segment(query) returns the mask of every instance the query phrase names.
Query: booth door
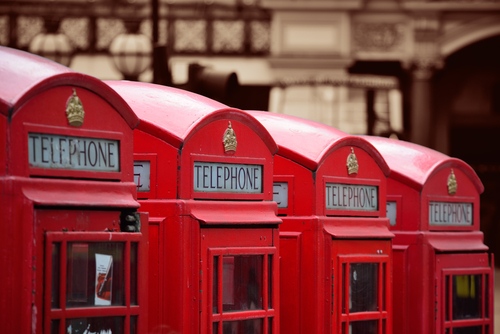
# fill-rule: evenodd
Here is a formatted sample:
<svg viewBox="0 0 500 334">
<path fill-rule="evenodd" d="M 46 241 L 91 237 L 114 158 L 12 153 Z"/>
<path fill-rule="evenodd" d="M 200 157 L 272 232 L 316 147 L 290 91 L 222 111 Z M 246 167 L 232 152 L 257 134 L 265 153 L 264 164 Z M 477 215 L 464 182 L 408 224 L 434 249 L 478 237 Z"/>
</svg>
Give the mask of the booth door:
<svg viewBox="0 0 500 334">
<path fill-rule="evenodd" d="M 337 316 L 333 326 L 334 333 L 351 334 L 383 334 L 392 333 L 392 327 L 390 314 L 391 294 L 391 276 L 390 241 L 333 240 L 333 269 L 334 293 L 333 314 Z"/>
<path fill-rule="evenodd" d="M 449 334 L 493 334 L 493 326 L 493 272 L 487 253 L 472 253 L 470 254 L 441 254 L 436 257 L 437 274 L 436 279 L 438 314 L 437 313 L 436 333 Z"/>
<path fill-rule="evenodd" d="M 105 334 L 117 333 L 132 334 L 142 332 L 145 324 L 143 317 L 145 317 L 143 289 L 138 286 L 142 277 L 140 273 L 144 271 L 146 261 L 140 259 L 144 254 L 143 233 L 104 232 L 90 231 L 66 231 L 67 226 L 82 219 L 90 226 L 92 221 L 106 221 L 110 215 L 106 212 L 100 217 L 97 213 L 44 211 L 38 210 L 37 215 L 38 226 L 51 226 L 52 228 L 43 232 L 43 240 L 37 248 L 37 253 L 44 256 L 37 256 L 38 268 L 43 268 L 43 279 L 38 280 L 37 294 L 43 316 L 43 333 L 58 334 L 96 333 Z M 59 223 L 59 231 L 54 227 L 54 222 Z"/>
<path fill-rule="evenodd" d="M 206 265 L 202 270 L 203 276 L 206 281 L 203 285 L 207 291 L 203 293 L 205 301 L 202 313 L 207 313 L 202 322 L 202 333 L 221 334 L 271 334 L 276 333 L 277 319 L 277 312 L 274 306 L 277 300 L 277 250 L 273 243 L 273 235 L 272 230 L 241 228 L 243 229 L 207 229 L 202 232 L 202 257 L 206 259 Z"/>
</svg>

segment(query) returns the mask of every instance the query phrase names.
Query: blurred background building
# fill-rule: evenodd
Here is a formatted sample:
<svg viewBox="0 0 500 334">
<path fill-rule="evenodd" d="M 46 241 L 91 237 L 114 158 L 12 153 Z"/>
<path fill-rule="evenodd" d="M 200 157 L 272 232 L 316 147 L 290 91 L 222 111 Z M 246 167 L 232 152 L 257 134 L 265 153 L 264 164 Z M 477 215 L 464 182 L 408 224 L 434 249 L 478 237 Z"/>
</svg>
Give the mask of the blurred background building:
<svg viewBox="0 0 500 334">
<path fill-rule="evenodd" d="M 500 0 L 36 0 L 1 0 L 0 5 L 0 44 L 36 53 L 98 78 L 137 80 L 175 86 L 199 92 L 236 107 L 291 114 L 319 121 L 353 134 L 391 135 L 433 148 L 466 161 L 476 170 L 486 187 L 481 199 L 481 224 L 486 244 L 500 257 L 500 180 Z"/>
</svg>

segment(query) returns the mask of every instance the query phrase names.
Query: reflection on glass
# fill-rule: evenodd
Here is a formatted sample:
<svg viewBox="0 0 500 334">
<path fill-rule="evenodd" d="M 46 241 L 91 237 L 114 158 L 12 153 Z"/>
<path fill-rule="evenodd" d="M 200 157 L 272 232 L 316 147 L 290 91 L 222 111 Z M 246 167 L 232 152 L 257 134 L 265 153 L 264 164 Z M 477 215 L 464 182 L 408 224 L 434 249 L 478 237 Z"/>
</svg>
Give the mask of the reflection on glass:
<svg viewBox="0 0 500 334">
<path fill-rule="evenodd" d="M 377 334 L 377 321 L 375 320 L 372 320 L 368 321 L 363 321 L 351 322 L 349 328 L 349 334 Z"/>
<path fill-rule="evenodd" d="M 223 256 L 223 271 L 222 286 L 223 311 L 236 311 L 258 309 L 263 309 L 262 299 L 263 287 L 262 271 L 263 265 L 263 255 L 239 255 L 237 256 Z"/>
<path fill-rule="evenodd" d="M 453 278 L 453 320 L 476 318 L 481 318 L 481 303 L 482 295 L 481 282 L 481 275 L 455 275 Z"/>
<path fill-rule="evenodd" d="M 67 279 L 67 301 L 68 305 L 73 305 L 79 303 L 87 303 L 88 299 L 88 290 L 89 284 L 88 279 L 89 245 L 86 243 L 73 243 L 68 246 L 68 264 L 67 268 L 68 272 Z"/>
<path fill-rule="evenodd" d="M 251 319 L 247 320 L 233 321 L 228 321 L 223 323 L 223 334 L 258 334 L 262 333 L 263 319 Z"/>
<path fill-rule="evenodd" d="M 79 334 L 96 333 L 103 334 L 124 333 L 124 317 L 95 317 L 93 318 L 84 318 L 68 319 L 66 322 L 66 334 Z"/>
<path fill-rule="evenodd" d="M 78 307 L 99 305 L 124 305 L 124 297 L 125 293 L 124 288 L 125 280 L 123 276 L 124 270 L 124 261 L 123 256 L 124 248 L 124 244 L 119 242 L 100 243 L 96 242 L 94 243 L 68 243 L 67 256 L 67 293 L 66 299 L 67 307 Z M 131 272 L 137 271 L 137 266 L 136 255 L 131 255 Z M 109 287 L 109 291 L 105 296 L 100 294 L 105 290 L 100 287 Z M 136 290 L 136 283 L 131 283 L 131 289 Z M 107 298 L 109 302 L 101 302 Z M 134 247 L 131 252 L 134 253 Z"/>
<path fill-rule="evenodd" d="M 349 301 L 349 312 L 377 311 L 377 298 L 378 276 L 378 263 L 352 263 L 350 266 L 350 278 Z"/>
</svg>

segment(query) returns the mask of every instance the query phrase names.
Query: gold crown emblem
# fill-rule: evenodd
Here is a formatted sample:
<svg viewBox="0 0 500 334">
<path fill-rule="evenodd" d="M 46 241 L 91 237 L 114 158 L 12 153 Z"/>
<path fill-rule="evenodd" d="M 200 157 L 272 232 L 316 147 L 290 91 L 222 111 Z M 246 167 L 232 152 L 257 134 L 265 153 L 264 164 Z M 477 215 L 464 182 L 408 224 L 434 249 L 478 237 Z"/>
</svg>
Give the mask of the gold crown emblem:
<svg viewBox="0 0 500 334">
<path fill-rule="evenodd" d="M 347 167 L 348 173 L 349 175 L 358 173 L 359 167 L 357 158 L 354 152 L 354 150 L 351 146 L 351 152 L 348 156 L 347 161 Z"/>
<path fill-rule="evenodd" d="M 235 152 L 237 147 L 237 141 L 235 133 L 232 127 L 231 122 L 229 122 L 228 127 L 225 131 L 223 136 L 223 140 L 224 148 L 225 152 Z"/>
<path fill-rule="evenodd" d="M 448 193 L 449 195 L 453 195 L 456 193 L 458 185 L 457 182 L 453 169 L 452 168 L 450 174 L 448 177 L 447 181 Z"/>
<path fill-rule="evenodd" d="M 84 111 L 83 106 L 81 101 L 77 95 L 75 89 L 73 89 L 73 94 L 68 100 L 66 107 L 66 114 L 68 121 L 71 126 L 79 127 L 83 124 L 85 112 Z"/>
</svg>

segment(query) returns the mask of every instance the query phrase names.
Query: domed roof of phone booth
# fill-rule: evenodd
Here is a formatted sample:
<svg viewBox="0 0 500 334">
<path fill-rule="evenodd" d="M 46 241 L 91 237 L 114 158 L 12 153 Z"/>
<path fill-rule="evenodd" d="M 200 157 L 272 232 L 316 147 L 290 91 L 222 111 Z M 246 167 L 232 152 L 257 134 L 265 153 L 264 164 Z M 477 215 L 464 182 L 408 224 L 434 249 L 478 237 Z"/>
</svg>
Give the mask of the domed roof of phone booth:
<svg viewBox="0 0 500 334">
<path fill-rule="evenodd" d="M 389 166 L 391 173 L 389 176 L 418 190 L 422 189 L 428 180 L 436 173 L 444 168 L 460 169 L 471 180 L 479 194 L 485 190 L 483 185 L 473 168 L 462 160 L 454 158 L 432 149 L 411 142 L 383 137 L 371 136 L 361 136 L 370 142 L 382 155 Z"/>
<path fill-rule="evenodd" d="M 205 125 L 216 120 L 228 118 L 242 121 L 261 137 L 273 155 L 277 150 L 276 143 L 265 128 L 253 117 L 247 113 L 198 94 L 177 88 L 149 83 L 125 81 L 105 81 L 109 86 L 121 95 L 132 108 L 140 120 L 138 129 L 154 136 L 178 148 L 196 132 Z"/>
<path fill-rule="evenodd" d="M 80 87 L 88 90 L 99 96 L 113 106 L 132 129 L 136 127 L 138 123 L 138 119 L 123 99 L 99 79 L 80 73 L 74 71 L 69 68 L 48 59 L 23 51 L 11 48 L 0 46 L 0 113 L 10 117 L 15 113 L 20 106 L 34 96 L 53 87 L 62 86 L 67 86 Z"/>
<path fill-rule="evenodd" d="M 252 110 L 247 112 L 259 120 L 270 133 L 278 145 L 278 154 L 302 165 L 311 170 L 315 171 L 328 156 L 334 151 L 345 146 L 356 146 L 361 148 L 367 152 L 377 163 L 385 175 L 389 175 L 389 169 L 383 158 L 377 150 L 367 141 L 361 137 L 348 134 L 333 127 L 317 122 L 295 116 Z"/>
</svg>

